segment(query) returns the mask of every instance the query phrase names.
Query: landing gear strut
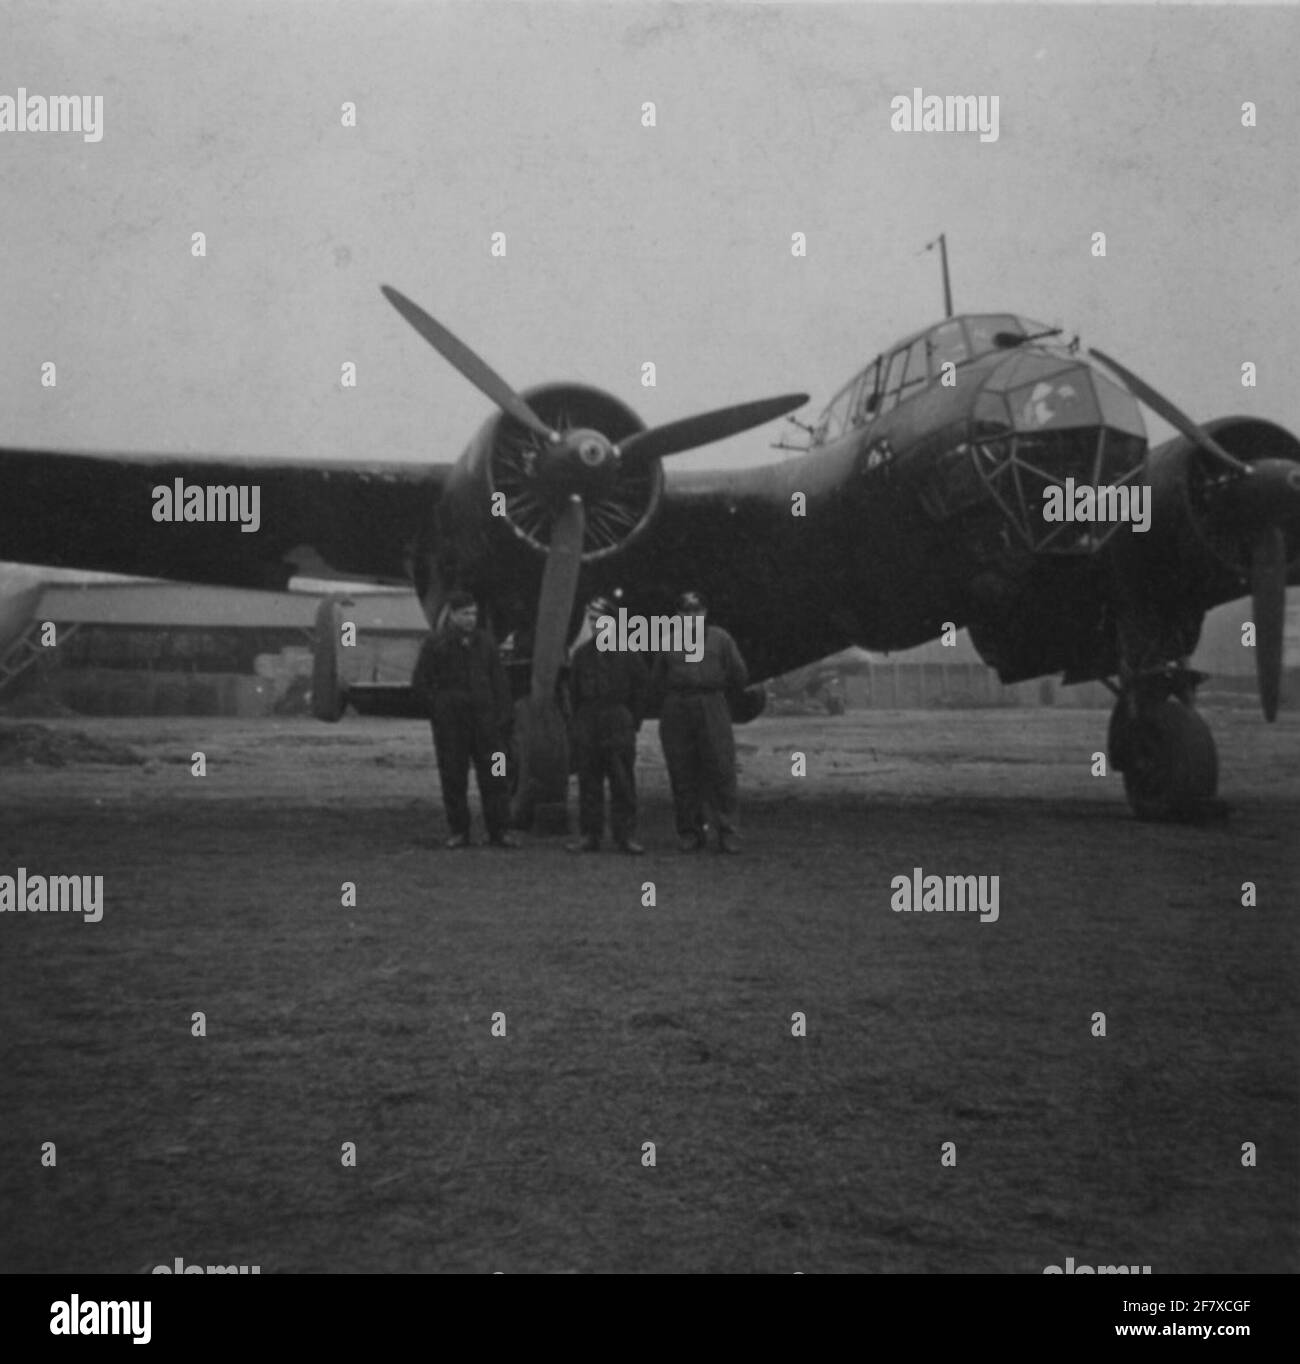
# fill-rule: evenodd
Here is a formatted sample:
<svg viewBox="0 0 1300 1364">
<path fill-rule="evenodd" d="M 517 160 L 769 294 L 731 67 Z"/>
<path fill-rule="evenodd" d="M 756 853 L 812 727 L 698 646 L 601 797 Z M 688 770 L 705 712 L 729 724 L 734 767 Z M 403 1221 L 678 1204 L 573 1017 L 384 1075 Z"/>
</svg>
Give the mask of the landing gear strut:
<svg viewBox="0 0 1300 1364">
<path fill-rule="evenodd" d="M 1136 676 L 1121 690 L 1110 720 L 1108 746 L 1112 766 L 1123 773 L 1126 794 L 1134 814 L 1145 820 L 1192 820 L 1208 811 L 1217 790 L 1217 754 L 1210 729 L 1195 708 L 1195 688 L 1206 676 L 1173 662 Z"/>
</svg>

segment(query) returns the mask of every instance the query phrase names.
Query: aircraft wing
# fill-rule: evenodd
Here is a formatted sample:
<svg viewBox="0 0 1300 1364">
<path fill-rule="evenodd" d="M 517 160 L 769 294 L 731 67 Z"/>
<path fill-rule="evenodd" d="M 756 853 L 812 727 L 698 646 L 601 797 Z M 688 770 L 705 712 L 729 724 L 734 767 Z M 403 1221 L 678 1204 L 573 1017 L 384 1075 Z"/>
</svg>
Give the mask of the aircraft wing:
<svg viewBox="0 0 1300 1364">
<path fill-rule="evenodd" d="M 96 453 L 0 448 L 0 559 L 220 585 L 283 589 L 293 575 L 409 583 L 408 552 L 422 528 L 426 528 L 449 469 L 421 464 L 305 461 L 225 457 Z M 154 488 L 165 487 L 173 495 L 178 478 L 184 487 L 244 487 L 246 509 L 252 509 L 252 488 L 257 488 L 257 529 L 245 532 L 238 521 L 156 521 Z"/>
</svg>

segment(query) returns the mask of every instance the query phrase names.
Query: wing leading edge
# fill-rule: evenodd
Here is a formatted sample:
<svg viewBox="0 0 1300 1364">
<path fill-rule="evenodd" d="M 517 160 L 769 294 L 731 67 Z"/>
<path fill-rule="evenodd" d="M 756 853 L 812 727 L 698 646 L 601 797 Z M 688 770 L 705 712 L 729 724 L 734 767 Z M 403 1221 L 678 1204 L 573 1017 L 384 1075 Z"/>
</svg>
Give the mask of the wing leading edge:
<svg viewBox="0 0 1300 1364">
<path fill-rule="evenodd" d="M 399 463 L 316 462 L 228 457 L 86 453 L 5 448 L 0 449 L 0 560 L 232 586 L 283 589 L 295 574 L 392 583 L 409 583 L 409 554 L 419 535 L 432 525 L 432 514 L 449 468 Z M 245 514 L 256 508 L 256 529 L 244 530 L 234 510 L 242 493 Z M 226 520 L 182 520 L 188 502 L 190 512 L 230 513 Z M 169 508 L 178 520 L 156 520 L 155 509 Z M 207 497 L 207 489 L 236 489 L 234 503 L 225 491 Z M 166 499 L 154 496 L 159 487 L 167 489 Z M 190 488 L 204 489 L 196 502 Z"/>
</svg>

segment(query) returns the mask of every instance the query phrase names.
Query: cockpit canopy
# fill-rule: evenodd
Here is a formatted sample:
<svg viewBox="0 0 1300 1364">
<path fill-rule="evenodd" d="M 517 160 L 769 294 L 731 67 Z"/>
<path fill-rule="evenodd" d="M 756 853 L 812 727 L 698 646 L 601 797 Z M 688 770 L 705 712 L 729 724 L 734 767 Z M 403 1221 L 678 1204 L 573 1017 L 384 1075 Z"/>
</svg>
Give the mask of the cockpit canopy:
<svg viewBox="0 0 1300 1364">
<path fill-rule="evenodd" d="M 942 365 L 949 361 L 959 367 L 999 349 L 994 339 L 1000 332 L 1022 337 L 1037 337 L 1051 330 L 1044 325 L 1012 314 L 980 314 L 948 318 L 881 354 L 835 396 L 822 415 L 814 431 L 813 446 L 835 440 L 852 426 L 866 424 L 913 396 L 940 374 Z"/>
</svg>

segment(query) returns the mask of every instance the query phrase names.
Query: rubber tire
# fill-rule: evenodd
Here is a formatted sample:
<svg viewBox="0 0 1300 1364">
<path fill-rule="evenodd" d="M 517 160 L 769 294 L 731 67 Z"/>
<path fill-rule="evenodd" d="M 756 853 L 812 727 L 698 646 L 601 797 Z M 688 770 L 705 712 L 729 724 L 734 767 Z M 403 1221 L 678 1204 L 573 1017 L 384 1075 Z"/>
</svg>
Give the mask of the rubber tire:
<svg viewBox="0 0 1300 1364">
<path fill-rule="evenodd" d="M 1194 818 L 1217 791 L 1217 753 L 1211 731 L 1198 712 L 1172 696 L 1143 711 L 1124 734 L 1124 786 L 1132 811 L 1141 820 L 1186 820 Z"/>
</svg>

